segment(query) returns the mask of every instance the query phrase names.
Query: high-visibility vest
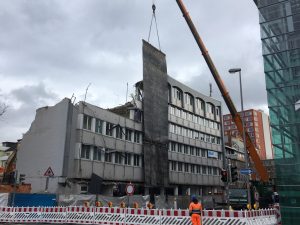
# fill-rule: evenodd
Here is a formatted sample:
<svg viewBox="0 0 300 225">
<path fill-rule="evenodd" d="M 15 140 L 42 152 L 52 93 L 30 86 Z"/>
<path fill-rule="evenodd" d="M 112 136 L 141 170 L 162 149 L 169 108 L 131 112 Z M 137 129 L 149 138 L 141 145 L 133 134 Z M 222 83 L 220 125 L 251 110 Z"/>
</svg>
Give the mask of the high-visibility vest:
<svg viewBox="0 0 300 225">
<path fill-rule="evenodd" d="M 196 214 L 201 215 L 202 207 L 203 206 L 199 203 L 196 204 L 192 202 L 191 204 L 190 202 L 189 210 L 190 214 Z"/>
</svg>

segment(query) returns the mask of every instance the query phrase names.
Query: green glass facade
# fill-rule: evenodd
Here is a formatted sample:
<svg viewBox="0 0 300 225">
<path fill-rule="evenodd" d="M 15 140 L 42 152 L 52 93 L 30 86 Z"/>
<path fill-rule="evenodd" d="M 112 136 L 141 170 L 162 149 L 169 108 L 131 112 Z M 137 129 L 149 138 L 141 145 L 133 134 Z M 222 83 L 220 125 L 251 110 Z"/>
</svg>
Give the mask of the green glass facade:
<svg viewBox="0 0 300 225">
<path fill-rule="evenodd" d="M 259 10 L 265 74 L 269 109 L 272 132 L 277 180 L 276 182 L 277 190 L 280 196 L 280 202 L 282 217 L 282 221 L 284 225 L 295 224 L 300 224 L 300 0 L 257 0 L 256 2 Z"/>
</svg>

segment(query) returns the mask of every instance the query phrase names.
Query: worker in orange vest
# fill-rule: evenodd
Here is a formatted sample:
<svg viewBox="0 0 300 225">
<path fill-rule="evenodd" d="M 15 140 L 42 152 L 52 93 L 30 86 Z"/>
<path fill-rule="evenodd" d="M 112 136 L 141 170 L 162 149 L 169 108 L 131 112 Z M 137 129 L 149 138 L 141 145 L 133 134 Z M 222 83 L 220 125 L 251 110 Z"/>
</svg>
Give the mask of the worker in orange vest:
<svg viewBox="0 0 300 225">
<path fill-rule="evenodd" d="M 189 211 L 191 218 L 192 224 L 195 225 L 201 225 L 201 219 L 202 207 L 201 203 L 199 203 L 197 198 L 193 194 L 192 199 L 192 201 L 189 206 Z"/>
</svg>

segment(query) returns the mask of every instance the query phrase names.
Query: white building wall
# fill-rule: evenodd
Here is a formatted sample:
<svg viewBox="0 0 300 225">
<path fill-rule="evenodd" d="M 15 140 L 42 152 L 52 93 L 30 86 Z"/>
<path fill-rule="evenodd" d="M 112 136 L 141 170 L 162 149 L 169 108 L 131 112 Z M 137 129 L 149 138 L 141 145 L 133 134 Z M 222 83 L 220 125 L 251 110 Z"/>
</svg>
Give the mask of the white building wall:
<svg viewBox="0 0 300 225">
<path fill-rule="evenodd" d="M 32 193 L 44 192 L 46 185 L 46 177 L 43 175 L 50 166 L 55 176 L 49 179 L 48 191 L 54 194 L 57 190 L 59 177 L 63 176 L 63 164 L 65 147 L 66 131 L 68 112 L 68 108 L 70 101 L 69 99 L 64 99 L 53 107 L 44 107 L 37 110 L 35 119 L 32 123 L 30 129 L 24 135 L 20 145 L 20 148 L 17 154 L 17 170 L 19 174 L 26 174 L 25 183 L 31 183 L 32 187 Z"/>
<path fill-rule="evenodd" d="M 265 142 L 266 154 L 266 159 L 272 159 L 274 158 L 273 151 L 272 143 L 271 138 L 270 124 L 269 120 L 269 116 L 262 111 L 261 110 L 262 116 L 263 129 Z"/>
</svg>

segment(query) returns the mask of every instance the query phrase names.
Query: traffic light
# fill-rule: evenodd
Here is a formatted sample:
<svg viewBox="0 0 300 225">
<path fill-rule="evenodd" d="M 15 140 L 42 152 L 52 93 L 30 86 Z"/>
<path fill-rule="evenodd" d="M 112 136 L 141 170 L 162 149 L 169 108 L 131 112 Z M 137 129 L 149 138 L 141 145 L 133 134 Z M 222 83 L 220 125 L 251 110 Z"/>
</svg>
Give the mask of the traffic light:
<svg viewBox="0 0 300 225">
<path fill-rule="evenodd" d="M 228 176 L 227 171 L 226 170 L 222 170 L 221 173 L 221 179 L 223 182 L 227 182 Z"/>
<path fill-rule="evenodd" d="M 238 179 L 237 167 L 235 166 L 233 167 L 231 167 L 231 180 L 232 182 L 236 182 Z"/>
<path fill-rule="evenodd" d="M 23 174 L 20 174 L 19 181 L 21 183 L 23 183 L 25 180 L 25 176 L 27 175 Z"/>
</svg>

